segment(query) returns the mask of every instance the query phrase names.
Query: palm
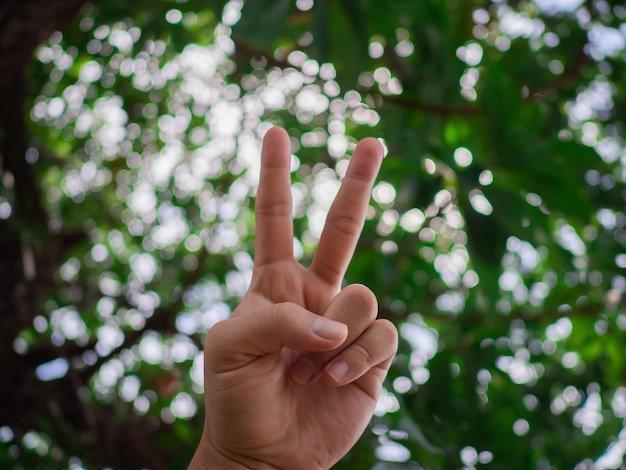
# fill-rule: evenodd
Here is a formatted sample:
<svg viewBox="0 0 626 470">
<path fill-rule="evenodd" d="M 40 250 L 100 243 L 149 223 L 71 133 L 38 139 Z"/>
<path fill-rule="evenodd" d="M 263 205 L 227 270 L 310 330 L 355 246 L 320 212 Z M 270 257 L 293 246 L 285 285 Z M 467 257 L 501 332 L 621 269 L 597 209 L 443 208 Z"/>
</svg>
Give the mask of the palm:
<svg viewBox="0 0 626 470">
<path fill-rule="evenodd" d="M 252 294 L 263 297 L 270 303 L 293 302 L 318 314 L 322 315 L 330 303 L 340 291 L 340 286 L 328 283 L 310 270 L 305 268 L 294 260 L 287 260 L 274 263 L 256 269 L 248 295 Z"/>
<path fill-rule="evenodd" d="M 327 468 L 341 457 L 354 443 L 365 427 L 373 410 L 389 361 L 371 368 L 356 380 L 344 386 L 334 387 L 320 379 L 322 371 L 305 386 L 292 381 L 289 374 L 295 362 L 306 353 L 283 347 L 271 353 L 259 355 L 218 373 L 208 367 L 205 380 L 207 400 L 230 407 L 222 413 L 224 421 L 212 423 L 221 431 L 215 434 L 219 447 L 285 468 Z M 333 319 L 345 323 L 349 330 L 346 344 L 350 344 L 374 321 L 366 315 L 356 319 L 346 317 L 344 313 L 327 313 L 329 307 L 340 292 L 341 283 L 361 230 L 372 185 L 382 157 L 379 143 L 370 140 L 358 147 L 328 218 L 319 246 L 310 268 L 306 269 L 294 260 L 292 252 L 292 232 L 289 162 L 289 141 L 284 131 L 270 131 L 264 145 L 262 170 L 256 207 L 257 230 L 256 235 L 255 270 L 249 291 L 233 314 L 234 318 L 287 302 L 294 303 L 317 315 L 338 317 Z M 336 352 L 307 353 L 313 360 L 326 361 Z M 285 448 L 292 449 L 287 461 L 284 457 Z M 283 454 L 279 463 L 273 458 Z"/>
</svg>

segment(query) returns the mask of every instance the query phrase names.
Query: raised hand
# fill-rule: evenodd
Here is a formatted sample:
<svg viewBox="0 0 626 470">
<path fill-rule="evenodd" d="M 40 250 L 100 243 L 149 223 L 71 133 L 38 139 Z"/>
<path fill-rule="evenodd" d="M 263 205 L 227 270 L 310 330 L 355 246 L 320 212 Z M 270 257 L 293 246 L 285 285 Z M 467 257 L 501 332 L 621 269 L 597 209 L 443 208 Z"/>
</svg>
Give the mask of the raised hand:
<svg viewBox="0 0 626 470">
<path fill-rule="evenodd" d="M 205 343 L 205 391 L 206 417 L 203 437 L 190 467 L 220 469 L 237 468 L 328 469 L 348 452 L 362 433 L 371 418 L 380 389 L 397 348 L 397 332 L 387 320 L 376 320 L 377 302 L 371 291 L 362 285 L 352 285 L 341 290 L 341 284 L 362 228 L 373 184 L 382 160 L 382 147 L 376 139 L 366 138 L 357 145 L 338 194 L 331 208 L 312 265 L 307 269 L 294 260 L 289 137 L 282 128 L 273 128 L 266 134 L 263 147 L 261 175 L 255 209 L 256 229 L 254 270 L 250 288 L 229 319 L 217 324 L 208 332 Z"/>
</svg>

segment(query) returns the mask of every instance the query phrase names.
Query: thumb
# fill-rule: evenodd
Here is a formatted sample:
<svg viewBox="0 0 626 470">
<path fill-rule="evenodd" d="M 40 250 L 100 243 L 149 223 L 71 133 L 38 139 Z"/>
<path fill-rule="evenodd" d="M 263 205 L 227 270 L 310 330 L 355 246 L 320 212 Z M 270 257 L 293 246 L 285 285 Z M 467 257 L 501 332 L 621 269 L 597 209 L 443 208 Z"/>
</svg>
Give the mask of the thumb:
<svg viewBox="0 0 626 470">
<path fill-rule="evenodd" d="M 220 372 L 243 366 L 262 356 L 278 352 L 284 347 L 296 350 L 309 352 L 328 351 L 337 347 L 345 341 L 348 331 L 346 324 L 317 315 L 293 303 L 286 302 L 272 305 L 255 312 L 230 318 L 214 325 L 207 334 L 205 341 L 205 362 L 210 369 L 216 372 Z"/>
</svg>

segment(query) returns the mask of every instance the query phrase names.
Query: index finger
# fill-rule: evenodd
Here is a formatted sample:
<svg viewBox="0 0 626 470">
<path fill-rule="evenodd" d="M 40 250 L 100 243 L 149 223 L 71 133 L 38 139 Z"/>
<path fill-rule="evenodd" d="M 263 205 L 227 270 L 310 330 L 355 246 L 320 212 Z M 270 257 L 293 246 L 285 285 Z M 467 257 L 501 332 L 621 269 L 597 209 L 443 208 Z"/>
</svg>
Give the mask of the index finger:
<svg viewBox="0 0 626 470">
<path fill-rule="evenodd" d="M 261 162 L 260 180 L 255 205 L 256 229 L 254 262 L 257 267 L 266 264 L 293 256 L 293 232 L 290 164 L 291 156 L 289 136 L 284 129 L 276 127 L 269 130 L 264 138 Z"/>
<path fill-rule="evenodd" d="M 373 185 L 381 164 L 383 156 L 383 148 L 376 138 L 366 138 L 359 142 L 355 150 L 338 193 L 330 209 L 319 244 L 310 268 L 316 275 L 331 284 L 339 286 L 351 259 L 362 229 Z"/>
</svg>

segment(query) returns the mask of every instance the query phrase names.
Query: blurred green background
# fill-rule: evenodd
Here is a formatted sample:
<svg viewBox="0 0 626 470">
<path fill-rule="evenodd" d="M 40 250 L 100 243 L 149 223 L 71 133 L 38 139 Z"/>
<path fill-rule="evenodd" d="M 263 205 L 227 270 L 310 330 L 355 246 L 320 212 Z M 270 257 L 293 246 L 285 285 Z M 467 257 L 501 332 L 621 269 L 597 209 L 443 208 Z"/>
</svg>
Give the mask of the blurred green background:
<svg viewBox="0 0 626 470">
<path fill-rule="evenodd" d="M 602 0 L 358 0 L 138 1 L 27 0 L 7 3 L 0 12 L 0 160 L 0 468 L 185 468 L 202 429 L 202 337 L 209 327 L 227 317 L 245 291 L 251 275 L 254 226 L 252 211 L 258 176 L 261 137 L 273 125 L 283 125 L 291 135 L 296 254 L 305 266 L 311 258 L 328 209 L 358 138 L 375 135 L 385 144 L 386 154 L 364 231 L 346 281 L 367 284 L 379 298 L 380 316 L 393 320 L 401 334 L 400 349 L 369 429 L 336 469 L 623 469 L 626 446 L 626 268 L 626 152 L 623 139 L 626 114 L 626 5 Z"/>
</svg>

